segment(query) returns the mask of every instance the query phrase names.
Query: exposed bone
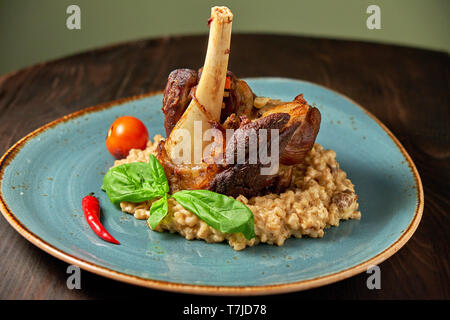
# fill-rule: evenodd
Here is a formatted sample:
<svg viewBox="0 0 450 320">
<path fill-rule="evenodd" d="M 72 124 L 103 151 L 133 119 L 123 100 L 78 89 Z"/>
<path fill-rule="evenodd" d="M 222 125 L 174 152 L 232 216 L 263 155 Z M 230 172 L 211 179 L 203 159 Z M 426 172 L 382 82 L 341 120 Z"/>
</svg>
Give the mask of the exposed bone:
<svg viewBox="0 0 450 320">
<path fill-rule="evenodd" d="M 231 35 L 233 15 L 227 7 L 213 7 L 211 10 L 211 18 L 209 39 L 207 52 L 203 69 L 196 93 L 196 97 L 200 104 L 203 105 L 213 118 L 211 119 L 219 122 L 227 71 L 230 48 Z"/>
<path fill-rule="evenodd" d="M 174 132 L 179 129 L 187 130 L 191 136 L 191 159 L 194 159 L 194 123 L 198 121 L 202 124 L 202 132 L 211 128 L 211 121 L 219 122 L 222 103 L 230 49 L 231 33 L 233 15 L 227 7 L 214 7 L 211 9 L 210 28 L 208 47 L 202 74 L 198 85 L 194 93 L 194 97 L 183 115 L 177 123 L 165 144 L 166 151 L 170 159 L 174 159 L 177 156 L 173 152 L 177 143 L 187 143 L 175 139 Z"/>
<path fill-rule="evenodd" d="M 246 155 L 244 163 L 240 164 L 225 164 L 224 169 L 213 176 L 207 187 L 209 190 L 235 197 L 242 195 L 249 197 L 262 194 L 272 190 L 275 186 L 279 185 L 280 189 L 289 185 L 290 181 L 281 181 L 285 178 L 285 174 L 277 172 L 269 175 L 261 175 L 261 169 L 262 165 L 260 161 L 255 164 L 250 163 L 248 154 L 250 147 L 250 140 L 247 134 L 248 130 L 255 130 L 259 142 L 264 144 L 263 149 L 270 150 L 271 146 L 270 129 L 280 130 L 279 137 L 279 151 L 283 152 L 292 135 L 297 128 L 298 123 L 295 123 L 291 126 L 286 126 L 290 118 L 289 114 L 285 113 L 275 113 L 242 125 L 235 131 L 228 144 L 233 146 L 231 150 L 234 158 L 238 158 L 237 151 L 237 146 L 241 141 L 245 146 Z M 267 140 L 260 137 L 261 129 L 266 129 L 268 132 Z M 287 172 L 289 178 L 292 172 Z"/>
<path fill-rule="evenodd" d="M 255 98 L 254 94 L 245 81 L 237 79 L 231 72 L 227 72 L 228 57 L 231 34 L 231 24 L 233 16 L 227 7 L 212 8 L 209 43 L 204 67 L 198 72 L 186 69 L 171 72 L 164 96 L 163 108 L 168 139 L 159 143 L 158 150 L 158 158 L 164 167 L 172 192 L 183 189 L 207 189 L 232 196 L 243 195 L 247 197 L 263 194 L 269 192 L 281 192 L 290 185 L 293 169 L 292 165 L 301 163 L 312 147 L 320 127 L 321 116 L 319 110 L 308 105 L 302 95 L 298 95 L 292 102 L 284 102 L 267 98 Z M 212 159 L 222 160 L 211 164 L 203 153 L 199 153 L 206 159 L 198 159 L 199 151 L 204 151 L 209 141 L 202 141 L 203 133 L 210 128 L 219 129 L 219 146 L 214 148 Z M 271 159 L 280 157 L 275 166 L 268 166 L 264 155 L 249 159 L 255 152 L 250 152 L 250 148 L 255 146 L 254 136 L 246 138 L 254 128 L 257 133 L 258 149 L 271 151 Z M 280 130 L 274 136 L 280 148 L 272 150 L 269 137 L 261 136 L 258 129 L 268 132 L 270 128 Z M 244 142 L 245 153 L 243 157 L 244 161 L 229 161 L 229 145 L 233 159 L 242 154 L 237 147 L 239 141 Z M 178 141 L 175 136 L 182 130 L 190 135 L 190 144 L 185 145 L 186 141 Z M 187 153 L 191 162 L 186 165 L 175 160 L 181 158 L 176 154 L 179 149 L 183 151 L 182 159 Z M 224 93 L 226 76 L 230 77 L 232 86 Z M 232 136 L 225 135 L 226 128 L 236 130 Z M 199 136 L 197 124 L 202 126 Z M 266 141 L 266 147 L 260 145 L 261 141 Z M 196 88 L 196 79 L 200 79 Z M 224 151 L 223 140 L 226 146 Z"/>
</svg>

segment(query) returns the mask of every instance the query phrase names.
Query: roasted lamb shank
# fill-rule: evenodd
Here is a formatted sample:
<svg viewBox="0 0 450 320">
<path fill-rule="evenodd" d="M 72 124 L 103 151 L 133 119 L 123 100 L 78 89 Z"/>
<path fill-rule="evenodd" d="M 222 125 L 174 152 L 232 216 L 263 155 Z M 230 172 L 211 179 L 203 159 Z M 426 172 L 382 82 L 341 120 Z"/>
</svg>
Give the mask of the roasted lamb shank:
<svg viewBox="0 0 450 320">
<path fill-rule="evenodd" d="M 289 186 L 292 172 L 292 165 L 300 164 L 313 146 L 320 127 L 321 116 L 318 108 L 310 107 L 300 93 L 292 102 L 284 102 L 256 96 L 245 81 L 239 79 L 231 72 L 227 70 L 233 17 L 231 11 L 225 7 L 214 7 L 211 12 L 209 42 L 204 66 L 200 70 L 178 69 L 171 72 L 165 89 L 162 109 L 165 116 L 165 127 L 167 138 L 158 145 L 158 159 L 162 164 L 170 181 L 172 191 L 183 189 L 207 189 L 234 197 L 241 194 L 247 197 L 273 192 L 279 193 Z M 213 154 L 215 161 L 211 163 L 203 158 L 187 163 L 176 161 L 179 156 L 180 145 L 185 145 L 190 152 L 191 160 L 199 146 L 194 144 L 194 139 L 179 139 L 177 132 L 186 132 L 195 138 L 195 126 L 201 125 L 201 134 L 210 129 L 215 129 L 222 134 L 219 140 L 224 142 L 222 148 L 215 148 Z M 272 141 L 273 129 L 277 130 L 278 146 L 277 151 L 280 165 L 275 172 L 261 175 L 261 169 L 268 166 L 259 157 L 253 162 L 248 152 L 254 144 L 250 133 L 255 131 L 259 146 L 272 150 Z M 244 146 L 245 156 L 241 162 L 236 161 L 239 151 Z M 234 129 L 232 136 L 226 136 L 227 129 Z M 200 144 L 202 150 L 207 146 L 203 140 Z"/>
</svg>

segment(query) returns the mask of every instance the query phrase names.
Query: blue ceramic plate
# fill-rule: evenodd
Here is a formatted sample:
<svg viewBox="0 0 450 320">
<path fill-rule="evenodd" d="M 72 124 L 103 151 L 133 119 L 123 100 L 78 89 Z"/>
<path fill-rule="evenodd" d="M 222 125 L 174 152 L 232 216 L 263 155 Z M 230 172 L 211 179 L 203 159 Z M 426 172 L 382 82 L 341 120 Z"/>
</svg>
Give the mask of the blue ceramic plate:
<svg viewBox="0 0 450 320">
<path fill-rule="evenodd" d="M 150 135 L 163 134 L 162 95 L 158 94 L 137 97 L 87 109 L 62 118 L 31 133 L 11 148 L 0 161 L 0 209 L 10 224 L 27 239 L 45 251 L 67 262 L 104 276 L 134 284 L 173 291 L 209 294 L 268 294 L 307 289 L 337 281 L 367 270 L 369 266 L 379 263 L 393 254 L 408 241 L 419 223 L 423 208 L 423 193 L 419 175 L 410 157 L 389 130 L 365 110 L 344 96 L 323 87 L 303 81 L 275 78 L 248 79 L 249 84 L 256 94 L 290 101 L 301 92 L 309 103 L 318 107 L 322 115 L 322 123 L 317 142 L 336 151 L 338 161 L 355 185 L 363 219 L 343 222 L 339 227 L 327 229 L 322 239 L 288 239 L 283 247 L 260 245 L 237 252 L 226 244 L 208 244 L 202 241 L 188 241 L 178 235 L 152 232 L 143 220 L 136 220 L 112 205 L 100 188 L 103 176 L 114 160 L 104 146 L 105 135 L 111 123 L 119 116 L 128 115 L 139 117 L 147 125 Z M 102 241 L 89 229 L 81 211 L 81 198 L 93 191 L 100 197 L 104 225 L 122 244 L 117 246 Z"/>
</svg>

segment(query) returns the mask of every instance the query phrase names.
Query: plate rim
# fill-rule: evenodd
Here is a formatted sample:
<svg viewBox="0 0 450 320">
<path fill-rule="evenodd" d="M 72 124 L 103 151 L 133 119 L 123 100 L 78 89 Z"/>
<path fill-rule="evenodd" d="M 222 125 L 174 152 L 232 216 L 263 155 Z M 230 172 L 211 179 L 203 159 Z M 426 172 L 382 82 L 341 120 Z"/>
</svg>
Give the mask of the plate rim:
<svg viewBox="0 0 450 320">
<path fill-rule="evenodd" d="M 36 246 L 51 255 L 67 263 L 76 265 L 85 270 L 115 280 L 150 288 L 181 293 L 215 295 L 227 295 L 242 296 L 278 294 L 306 290 L 340 281 L 363 272 L 370 266 L 380 264 L 394 254 L 407 243 L 417 229 L 423 213 L 424 203 L 424 192 L 420 176 L 414 163 L 404 147 L 391 131 L 375 116 L 358 103 L 341 93 L 317 83 L 298 79 L 282 77 L 250 77 L 245 80 L 283 80 L 301 82 L 314 85 L 334 93 L 358 107 L 377 123 L 388 135 L 403 155 L 414 177 L 417 191 L 417 202 L 414 216 L 410 223 L 397 240 L 384 250 L 371 258 L 349 268 L 319 277 L 282 284 L 254 286 L 220 286 L 187 284 L 144 278 L 117 271 L 89 262 L 67 253 L 48 243 L 32 232 L 17 218 L 9 208 L 4 198 L 1 187 L 5 170 L 26 143 L 46 130 L 68 121 L 88 114 L 105 110 L 124 103 L 154 96 L 164 92 L 161 90 L 110 101 L 76 111 L 52 121 L 36 129 L 15 143 L 0 159 L 0 211 L 11 226 L 22 236 Z"/>
</svg>

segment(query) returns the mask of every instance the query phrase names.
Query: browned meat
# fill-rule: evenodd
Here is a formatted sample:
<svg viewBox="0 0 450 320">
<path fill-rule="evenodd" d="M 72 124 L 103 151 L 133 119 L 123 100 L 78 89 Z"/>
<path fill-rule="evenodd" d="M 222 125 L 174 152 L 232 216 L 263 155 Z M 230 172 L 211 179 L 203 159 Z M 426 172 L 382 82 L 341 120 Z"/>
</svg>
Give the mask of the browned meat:
<svg viewBox="0 0 450 320">
<path fill-rule="evenodd" d="M 302 94 L 300 94 L 291 102 L 279 105 L 268 110 L 262 116 L 264 117 L 270 114 L 282 112 L 285 112 L 291 115 L 291 118 L 288 125 L 292 125 L 293 123 L 297 123 L 298 127 L 296 131 L 292 136 L 288 144 L 282 153 L 280 151 L 280 163 L 287 165 L 292 165 L 301 163 L 306 155 L 312 148 L 319 130 L 320 129 L 321 115 L 318 109 L 308 105 Z"/>
<path fill-rule="evenodd" d="M 176 69 L 170 73 L 164 93 L 162 110 L 165 116 L 165 120 L 164 124 L 167 137 L 169 135 L 175 125 L 181 117 L 189 104 L 191 99 L 190 92 L 192 88 L 196 86 L 198 81 L 197 73 L 195 70 L 187 69 Z"/>
<path fill-rule="evenodd" d="M 164 93 L 162 110 L 165 116 L 165 124 L 166 135 L 168 136 L 177 122 L 181 117 L 188 106 L 192 98 L 190 93 L 192 88 L 196 86 L 201 76 L 202 68 L 197 71 L 189 69 L 177 69 L 171 72 L 168 79 Z M 242 115 L 250 116 L 252 111 L 253 105 L 254 95 L 252 91 L 245 81 L 239 79 L 229 70 L 227 74 L 231 80 L 231 88 L 224 93 L 224 107 L 221 113 L 221 124 L 234 112 L 238 117 Z"/>
<path fill-rule="evenodd" d="M 281 192 L 290 185 L 290 180 L 292 173 L 292 168 L 283 165 L 278 172 L 270 175 L 261 175 L 261 168 L 267 166 L 260 163 L 258 158 L 256 164 L 249 163 L 249 130 L 254 129 L 259 142 L 259 129 L 267 129 L 267 138 L 260 140 L 264 143 L 260 146 L 270 153 L 271 147 L 271 140 L 270 129 L 279 129 L 279 152 L 282 152 L 299 125 L 286 126 L 291 116 L 285 113 L 277 113 L 250 122 L 244 115 L 239 120 L 240 126 L 234 133 L 230 140 L 226 143 L 231 157 L 226 158 L 225 150 L 223 154 L 224 160 L 222 165 L 213 164 L 189 165 L 174 165 L 165 152 L 164 141 L 159 142 L 157 158 L 163 166 L 169 181 L 172 192 L 183 189 L 207 189 L 231 196 L 237 196 L 241 194 L 247 197 L 264 194 L 268 192 Z M 243 164 L 226 163 L 231 158 L 233 162 L 237 162 L 239 141 L 244 141 L 245 159 Z"/>
<path fill-rule="evenodd" d="M 293 166 L 288 166 L 280 164 L 279 172 L 278 172 L 276 181 L 273 184 L 273 186 L 270 191 L 274 193 L 279 194 L 284 191 L 291 186 L 291 182 L 293 173 Z"/>
<path fill-rule="evenodd" d="M 206 187 L 213 178 L 221 169 L 215 164 L 205 164 L 205 163 L 197 165 L 185 164 L 174 164 L 166 153 L 164 145 L 165 141 L 161 140 L 159 143 L 156 156 L 163 167 L 166 175 L 169 181 L 170 191 L 173 193 L 180 190 L 205 189 Z"/>
<path fill-rule="evenodd" d="M 225 91 L 220 123 L 214 123 L 213 127 L 221 130 L 225 141 L 225 129 L 236 129 L 230 141 L 226 144 L 234 143 L 233 154 L 236 162 L 238 141 L 245 141 L 246 162 L 242 164 L 227 164 L 175 165 L 169 160 L 162 143 L 157 157 L 162 163 L 169 178 L 172 191 L 183 189 L 207 189 L 231 196 L 243 195 L 249 197 L 270 192 L 280 193 L 290 185 L 292 173 L 292 165 L 301 163 L 313 146 L 320 127 L 321 117 L 319 110 L 308 105 L 302 95 L 298 95 L 292 102 L 272 104 L 260 109 L 253 107 L 255 96 L 245 81 L 239 79 L 229 70 L 227 74 L 231 81 L 231 88 Z M 188 106 L 192 98 L 190 92 L 197 84 L 201 76 L 202 68 L 197 71 L 186 69 L 178 69 L 171 73 L 164 93 L 163 106 L 166 132 L 168 136 Z M 271 175 L 261 175 L 262 164 L 258 162 L 250 164 L 248 160 L 249 142 L 247 132 L 255 128 L 259 142 L 259 129 L 279 129 L 280 137 L 279 145 L 280 165 L 279 172 Z M 268 136 L 266 150 L 270 150 L 270 130 L 268 130 Z M 225 149 L 222 156 L 226 155 Z"/>
<path fill-rule="evenodd" d="M 289 114 L 283 113 L 276 113 L 243 125 L 235 131 L 230 141 L 227 142 L 227 148 L 233 156 L 233 162 L 237 162 L 238 143 L 243 142 L 245 146 L 245 164 L 225 164 L 224 169 L 215 175 L 207 187 L 207 189 L 220 193 L 235 197 L 241 194 L 247 197 L 264 194 L 276 188 L 279 190 L 284 187 L 287 187 L 286 180 L 290 182 L 290 178 L 282 177 L 277 173 L 270 175 L 262 175 L 260 170 L 264 166 L 258 160 L 256 164 L 250 164 L 248 155 L 249 147 L 249 130 L 254 129 L 260 142 L 259 129 L 267 129 L 267 139 L 260 140 L 267 143 L 261 146 L 270 152 L 271 144 L 270 129 L 279 129 L 279 153 L 283 151 L 291 137 L 297 128 L 298 124 L 291 126 L 286 126 L 290 118 Z M 286 173 L 290 176 L 292 171 L 288 170 Z"/>
<path fill-rule="evenodd" d="M 244 115 L 250 118 L 252 110 L 255 95 L 245 81 L 238 79 L 231 71 L 227 71 L 227 76 L 230 77 L 231 82 L 231 86 L 229 92 L 225 95 L 224 100 L 224 107 L 221 112 L 221 117 L 220 121 L 223 123 L 230 115 L 234 113 L 238 116 Z"/>
</svg>

